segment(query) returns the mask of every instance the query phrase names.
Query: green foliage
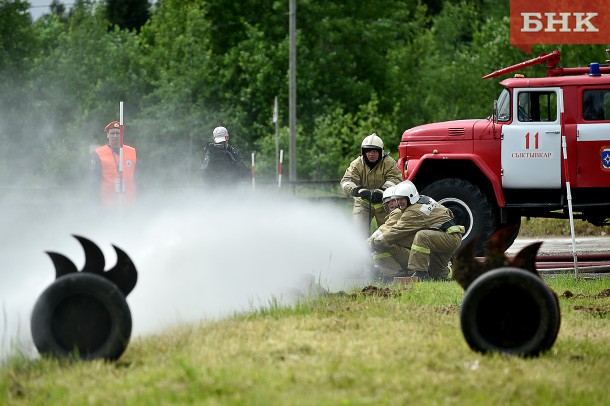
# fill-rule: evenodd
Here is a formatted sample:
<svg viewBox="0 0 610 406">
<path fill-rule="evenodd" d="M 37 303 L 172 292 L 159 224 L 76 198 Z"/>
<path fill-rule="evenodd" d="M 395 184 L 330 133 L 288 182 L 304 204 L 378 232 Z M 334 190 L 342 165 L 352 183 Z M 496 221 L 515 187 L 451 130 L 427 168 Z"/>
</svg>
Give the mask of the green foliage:
<svg viewBox="0 0 610 406">
<path fill-rule="evenodd" d="M 522 218 L 519 234 L 520 237 L 533 237 L 556 236 L 571 236 L 570 222 L 566 219 L 538 218 Z M 575 234 L 579 236 L 605 236 L 610 235 L 610 226 L 597 227 L 588 222 L 575 218 L 574 223 Z"/>
<path fill-rule="evenodd" d="M 139 31 L 149 18 L 151 14 L 149 10 L 151 6 L 149 0 L 106 0 L 106 11 L 108 20 L 111 24 L 116 25 L 122 29 L 133 30 Z"/>
<path fill-rule="evenodd" d="M 31 17 L 27 12 L 29 5 L 27 1 L 15 0 L 0 0 L 0 72 L 2 76 L 0 79 L 1 84 L 7 76 L 16 74 L 22 66 L 22 62 L 27 58 L 33 45 L 34 33 L 32 27 L 32 21 Z"/>
<path fill-rule="evenodd" d="M 299 28 L 298 47 L 298 69 L 297 86 L 300 100 L 307 100 L 299 103 L 299 115 L 304 120 L 306 127 L 311 127 L 317 116 L 328 113 L 336 106 L 354 114 L 360 106 L 368 103 L 374 91 L 383 96 L 392 85 L 389 79 L 389 67 L 386 56 L 391 50 L 402 46 L 409 37 L 409 7 L 407 2 L 395 0 L 379 0 L 371 3 L 352 0 L 333 3 L 322 3 L 314 1 L 307 1 L 299 4 L 299 18 L 297 24 Z M 382 97 L 380 102 L 381 112 L 387 113 L 392 111 L 393 103 L 386 103 L 386 98 Z"/>
<path fill-rule="evenodd" d="M 375 132 L 382 138 L 387 146 L 385 152 L 397 152 L 392 149 L 393 142 L 388 142 L 397 131 L 397 127 L 391 123 L 384 122 L 378 109 L 379 101 L 374 93 L 372 100 L 368 103 L 359 107 L 356 113 L 346 112 L 338 107 L 329 113 L 317 117 L 312 132 L 308 133 L 299 126 L 297 141 L 299 176 L 306 179 L 322 180 L 327 179 L 340 179 L 350 162 L 362 153 L 360 147 L 363 138 Z M 257 172 L 265 176 L 274 175 L 275 143 L 273 134 L 262 138 L 256 143 L 255 148 L 261 153 L 257 159 Z M 288 128 L 281 128 L 279 146 L 285 151 L 284 160 L 286 166 L 289 137 Z"/>
</svg>

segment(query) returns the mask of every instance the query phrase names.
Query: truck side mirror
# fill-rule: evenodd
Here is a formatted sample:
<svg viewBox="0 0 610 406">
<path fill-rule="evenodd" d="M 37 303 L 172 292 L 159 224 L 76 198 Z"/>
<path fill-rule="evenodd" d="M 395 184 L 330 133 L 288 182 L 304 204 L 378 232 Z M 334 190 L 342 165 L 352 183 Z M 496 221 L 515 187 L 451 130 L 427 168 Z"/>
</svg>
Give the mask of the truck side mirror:
<svg viewBox="0 0 610 406">
<path fill-rule="evenodd" d="M 493 122 L 496 124 L 498 123 L 498 104 L 497 100 L 494 100 L 493 106 L 492 117 Z"/>
</svg>

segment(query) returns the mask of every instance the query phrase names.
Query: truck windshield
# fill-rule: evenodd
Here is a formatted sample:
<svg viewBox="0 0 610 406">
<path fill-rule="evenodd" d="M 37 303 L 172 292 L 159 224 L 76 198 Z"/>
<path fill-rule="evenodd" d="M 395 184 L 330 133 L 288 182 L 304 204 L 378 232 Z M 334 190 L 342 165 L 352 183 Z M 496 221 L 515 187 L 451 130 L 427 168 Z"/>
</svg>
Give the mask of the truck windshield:
<svg viewBox="0 0 610 406">
<path fill-rule="evenodd" d="M 505 122 L 510 120 L 510 95 L 508 90 L 504 89 L 498 98 L 497 106 L 498 122 Z"/>
</svg>

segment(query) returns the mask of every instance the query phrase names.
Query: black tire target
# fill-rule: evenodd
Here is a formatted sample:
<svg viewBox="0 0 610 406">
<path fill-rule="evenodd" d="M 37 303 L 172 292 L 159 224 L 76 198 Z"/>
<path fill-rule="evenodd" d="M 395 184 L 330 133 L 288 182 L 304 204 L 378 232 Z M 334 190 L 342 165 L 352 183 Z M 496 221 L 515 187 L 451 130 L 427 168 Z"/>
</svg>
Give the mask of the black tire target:
<svg viewBox="0 0 610 406">
<path fill-rule="evenodd" d="M 31 331 L 34 343 L 40 354 L 64 357 L 74 356 L 83 360 L 101 359 L 116 360 L 123 354 L 129 342 L 132 328 L 132 317 L 125 297 L 117 286 L 105 278 L 94 273 L 78 272 L 61 276 L 45 289 L 36 302 L 32 312 L 31 323 Z"/>
<path fill-rule="evenodd" d="M 475 351 L 483 353 L 494 352 L 525 356 L 535 356 L 550 349 L 556 340 L 560 326 L 560 310 L 557 297 L 541 278 L 533 273 L 519 268 L 505 267 L 487 272 L 476 279 L 465 292 L 462 302 L 460 314 L 461 330 L 468 345 Z"/>
</svg>

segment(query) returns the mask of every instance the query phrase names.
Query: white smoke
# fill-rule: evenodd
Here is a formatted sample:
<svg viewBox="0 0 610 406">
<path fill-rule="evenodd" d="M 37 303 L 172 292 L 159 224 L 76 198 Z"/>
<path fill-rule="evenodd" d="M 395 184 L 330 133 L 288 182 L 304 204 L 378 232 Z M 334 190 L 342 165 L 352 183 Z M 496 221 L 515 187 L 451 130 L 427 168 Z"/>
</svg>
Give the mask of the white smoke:
<svg viewBox="0 0 610 406">
<path fill-rule="evenodd" d="M 324 288 L 333 291 L 354 286 L 368 258 L 363 242 L 351 223 L 351 215 L 345 207 L 303 201 L 273 193 L 267 195 L 234 191 L 219 195 L 174 190 L 158 195 L 141 196 L 135 211 L 102 215 L 77 199 L 61 203 L 54 199 L 44 205 L 27 205 L 28 200 L 3 198 L 0 207 L 5 214 L 0 221 L 0 243 L 3 247 L 0 275 L 0 307 L 2 311 L 0 343 L 0 359 L 14 351 L 35 354 L 29 328 L 30 314 L 38 295 L 54 281 L 55 272 L 52 262 L 43 251 L 54 251 L 66 255 L 81 269 L 85 260 L 82 248 L 72 234 L 81 235 L 95 242 L 104 252 L 107 270 L 116 264 L 116 256 L 111 243 L 122 249 L 133 259 L 138 271 L 138 283 L 127 299 L 132 315 L 134 336 L 160 331 L 177 323 L 188 323 L 256 309 L 277 301 L 288 303 L 295 298 L 295 289 L 304 289 L 304 275 L 310 275 Z"/>
</svg>

